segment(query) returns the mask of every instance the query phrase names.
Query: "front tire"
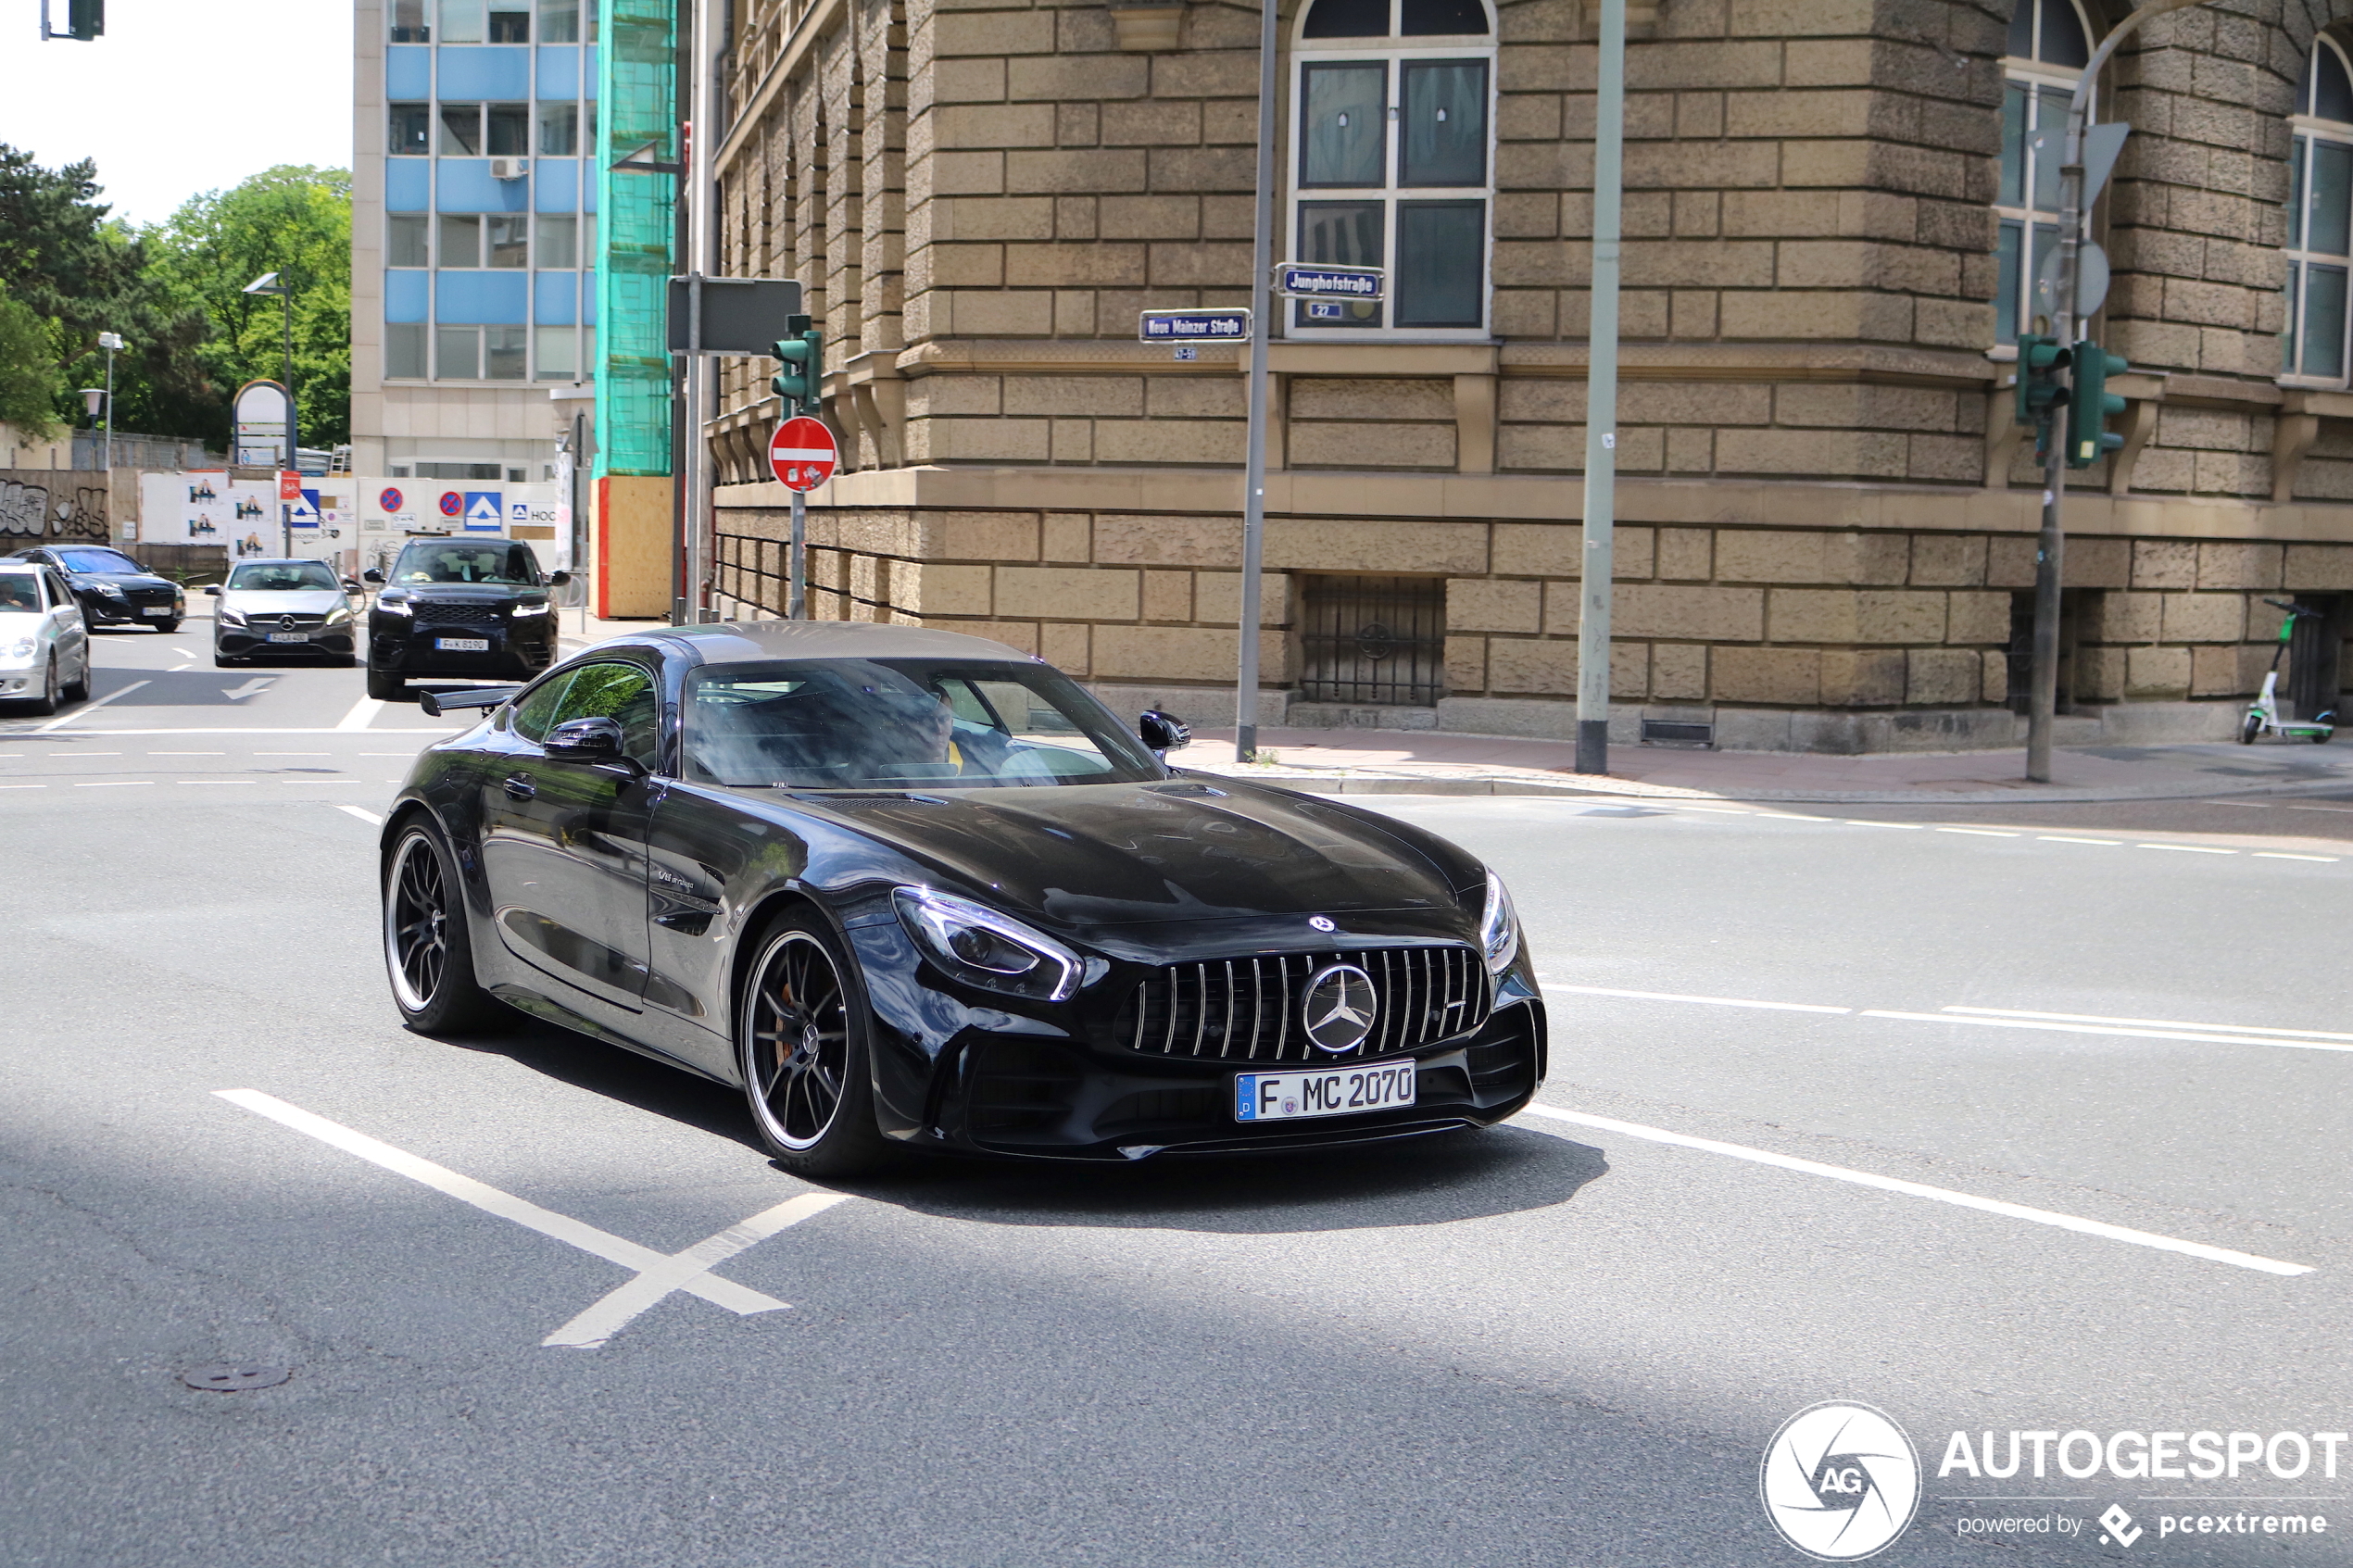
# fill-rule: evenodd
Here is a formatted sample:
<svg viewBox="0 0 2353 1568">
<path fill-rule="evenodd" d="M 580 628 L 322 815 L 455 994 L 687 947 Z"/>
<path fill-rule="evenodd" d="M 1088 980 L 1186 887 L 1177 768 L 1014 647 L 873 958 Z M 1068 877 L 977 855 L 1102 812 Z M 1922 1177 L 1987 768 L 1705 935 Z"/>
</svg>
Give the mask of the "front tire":
<svg viewBox="0 0 2353 1568">
<path fill-rule="evenodd" d="M 875 1169 L 893 1161 L 898 1152 L 876 1125 L 869 1065 L 871 1018 L 852 971 L 830 930 L 812 913 L 789 917 L 763 935 L 736 1014 L 738 1062 L 753 1123 L 777 1163 L 799 1176 L 830 1177 Z"/>
<path fill-rule="evenodd" d="M 366 694 L 371 698 L 382 701 L 396 701 L 401 697 L 403 691 L 403 678 L 398 675 L 381 672 L 371 667 L 366 675 Z"/>
<path fill-rule="evenodd" d="M 2238 738 L 2241 744 L 2252 746 L 2261 732 L 2262 722 L 2260 715 L 2251 712 L 2243 721 Z"/>
<path fill-rule="evenodd" d="M 178 619 L 152 622 L 156 631 L 162 633 L 174 633 L 179 630 L 182 623 Z"/>
<path fill-rule="evenodd" d="M 83 659 L 78 677 L 64 685 L 63 694 L 68 700 L 78 703 L 88 702 L 91 693 L 92 669 L 88 651 L 85 646 Z"/>
<path fill-rule="evenodd" d="M 60 684 L 57 656 L 52 650 L 45 665 L 43 688 L 40 695 L 28 700 L 27 707 L 31 715 L 38 717 L 54 714 L 60 704 Z"/>
<path fill-rule="evenodd" d="M 462 892 L 446 839 L 435 825 L 422 819 L 405 826 L 384 860 L 382 887 L 384 944 L 391 988 L 406 1026 L 422 1034 L 461 1033 L 479 1030 L 495 1022 L 505 1010 L 476 981 Z"/>
</svg>

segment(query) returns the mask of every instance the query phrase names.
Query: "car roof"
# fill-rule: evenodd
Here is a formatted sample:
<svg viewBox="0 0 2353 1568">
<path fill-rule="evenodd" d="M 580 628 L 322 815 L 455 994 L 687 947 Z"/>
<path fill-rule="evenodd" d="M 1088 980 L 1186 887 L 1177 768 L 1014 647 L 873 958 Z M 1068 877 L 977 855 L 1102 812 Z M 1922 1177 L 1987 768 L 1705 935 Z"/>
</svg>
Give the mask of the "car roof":
<svg viewBox="0 0 2353 1568">
<path fill-rule="evenodd" d="M 690 643 L 704 663 L 715 664 L 788 659 L 928 658 L 1031 661 L 1030 654 L 994 640 L 933 628 L 863 622 L 798 621 L 762 621 L 657 628 L 614 639 L 614 643 L 678 640 Z"/>
<path fill-rule="evenodd" d="M 308 558 L 248 558 L 230 563 L 232 571 L 246 567 L 326 564 Z"/>
</svg>

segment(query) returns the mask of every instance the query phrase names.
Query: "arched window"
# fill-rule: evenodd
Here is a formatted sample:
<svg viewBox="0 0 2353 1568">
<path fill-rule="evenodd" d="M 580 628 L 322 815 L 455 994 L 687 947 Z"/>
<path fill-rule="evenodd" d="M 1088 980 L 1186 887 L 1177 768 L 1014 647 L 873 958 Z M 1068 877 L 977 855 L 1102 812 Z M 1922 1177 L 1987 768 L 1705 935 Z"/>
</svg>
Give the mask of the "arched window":
<svg viewBox="0 0 2353 1568">
<path fill-rule="evenodd" d="M 2286 324 L 2284 335 L 2284 371 L 2291 377 L 2342 384 L 2347 367 L 2347 277 L 2353 263 L 2353 76 L 2345 49 L 2330 37 L 2318 38 L 2308 64 L 2295 115 L 2287 232 L 2288 275 Z"/>
<path fill-rule="evenodd" d="M 2032 294 L 2037 272 L 2057 242 L 2061 149 L 2068 107 L 2075 82 L 2090 58 L 2092 32 L 2077 0 L 2016 0 L 2006 58 L 2002 154 L 1996 211 L 1999 221 L 1999 280 L 1996 305 L 1997 343 L 2013 344 L 2032 317 Z"/>
<path fill-rule="evenodd" d="M 1294 56 L 1295 148 L 1287 258 L 1303 262 L 1384 268 L 1388 276 L 1383 301 L 1297 301 L 1285 328 L 1289 336 L 1348 338 L 1391 332 L 1421 336 L 1482 337 L 1488 331 L 1495 47 L 1485 0 L 1313 0 L 1300 25 Z"/>
</svg>

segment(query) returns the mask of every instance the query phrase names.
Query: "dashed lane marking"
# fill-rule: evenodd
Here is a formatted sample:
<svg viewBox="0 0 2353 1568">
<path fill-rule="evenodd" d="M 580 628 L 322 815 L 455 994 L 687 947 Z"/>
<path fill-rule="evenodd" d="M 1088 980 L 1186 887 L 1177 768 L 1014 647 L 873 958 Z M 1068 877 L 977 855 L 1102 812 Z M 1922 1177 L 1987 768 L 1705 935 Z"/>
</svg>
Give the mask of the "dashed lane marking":
<svg viewBox="0 0 2353 1568">
<path fill-rule="evenodd" d="M 1915 1198 L 2276 1275 L 2293 1277 L 2317 1272 L 2312 1267 L 1957 1191 L 1586 1113 L 1531 1103 L 1520 1115 L 1542 1118 Z"/>
<path fill-rule="evenodd" d="M 1557 984 L 1539 979 L 1545 990 L 1617 997 L 1825 1014 L 1845 1014 L 1855 1010 L 1849 1008 L 1741 998 L 1732 998 Z"/>
<path fill-rule="evenodd" d="M 355 806 L 340 803 L 333 805 L 333 809 L 357 818 L 371 825 L 381 826 L 384 820 L 382 815 Z"/>
</svg>

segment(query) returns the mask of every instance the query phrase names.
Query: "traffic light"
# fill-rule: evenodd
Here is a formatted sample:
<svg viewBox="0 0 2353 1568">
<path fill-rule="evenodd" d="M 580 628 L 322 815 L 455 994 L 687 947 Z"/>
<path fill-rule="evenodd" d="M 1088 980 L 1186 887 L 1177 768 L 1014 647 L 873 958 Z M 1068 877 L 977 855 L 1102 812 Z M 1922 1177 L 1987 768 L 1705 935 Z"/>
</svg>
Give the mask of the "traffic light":
<svg viewBox="0 0 2353 1568">
<path fill-rule="evenodd" d="M 795 315 L 787 318 L 787 336 L 774 343 L 774 356 L 783 363 L 781 372 L 772 379 L 772 387 L 795 414 L 808 412 L 818 402 L 822 368 L 822 332 L 812 328 L 809 315 Z"/>
<path fill-rule="evenodd" d="M 69 25 L 64 36 L 82 41 L 92 41 L 105 32 L 104 0 L 68 0 Z"/>
<path fill-rule="evenodd" d="M 2087 469 L 2107 454 L 2124 445 L 2123 436 L 2108 429 L 2108 420 L 2128 408 L 2127 399 L 2105 390 L 2109 378 L 2126 371 L 2130 366 L 2123 358 L 2108 353 L 2090 339 L 2078 342 L 2071 356 L 2072 380 L 2070 405 L 2067 464 L 2070 469 Z"/>
<path fill-rule="evenodd" d="M 2043 426 L 2049 420 L 2052 409 L 2067 395 L 2058 376 L 2070 366 L 2070 351 L 2051 336 L 2021 334 L 2018 341 L 2016 388 L 2016 420 L 2020 425 Z"/>
</svg>

